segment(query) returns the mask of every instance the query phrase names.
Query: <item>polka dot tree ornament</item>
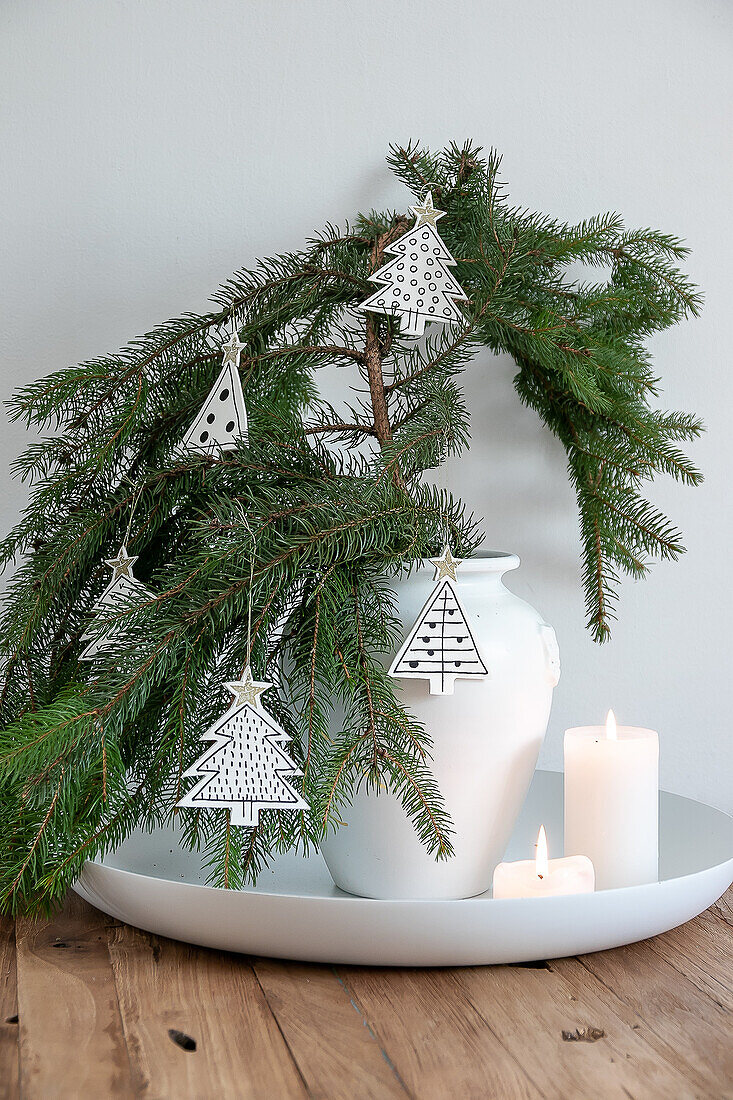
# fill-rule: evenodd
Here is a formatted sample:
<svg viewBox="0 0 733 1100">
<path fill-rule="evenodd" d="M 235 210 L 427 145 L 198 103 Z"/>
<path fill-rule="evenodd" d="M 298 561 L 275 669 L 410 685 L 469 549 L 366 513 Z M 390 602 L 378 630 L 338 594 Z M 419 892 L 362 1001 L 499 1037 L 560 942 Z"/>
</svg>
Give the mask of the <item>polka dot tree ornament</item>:
<svg viewBox="0 0 733 1100">
<path fill-rule="evenodd" d="M 259 823 L 259 812 L 264 809 L 287 810 L 307 809 L 308 805 L 290 780 L 302 774 L 282 746 L 292 739 L 263 708 L 259 697 L 271 684 L 253 680 L 251 669 L 248 664 L 241 680 L 226 685 L 235 698 L 225 714 L 201 736 L 201 740 L 215 742 L 185 773 L 184 777 L 198 777 L 198 783 L 177 803 L 180 808 L 204 808 L 229 809 L 231 826 L 254 827 Z"/>
<path fill-rule="evenodd" d="M 248 423 L 238 366 L 242 346 L 236 333 L 232 333 L 228 342 L 223 345 L 223 366 L 200 411 L 181 442 L 183 450 L 211 454 L 219 450 L 230 450 L 236 447 L 238 441 L 247 437 Z"/>
<path fill-rule="evenodd" d="M 384 285 L 357 308 L 364 311 L 377 312 L 401 317 L 401 333 L 419 337 L 424 333 L 426 321 L 454 324 L 464 319 L 455 301 L 466 300 L 464 292 L 449 270 L 455 261 L 438 234 L 435 223 L 445 213 L 434 207 L 431 193 L 429 191 L 423 203 L 410 207 L 416 218 L 414 227 L 384 250 L 395 257 L 369 277 L 373 281 Z"/>
<path fill-rule="evenodd" d="M 429 680 L 431 695 L 453 695 L 457 678 L 484 678 L 490 675 L 472 633 L 467 615 L 459 600 L 456 588 L 456 571 L 460 563 L 446 546 L 440 558 L 434 560 L 436 585 L 389 669 L 389 675 L 395 678 L 421 678 Z"/>
</svg>

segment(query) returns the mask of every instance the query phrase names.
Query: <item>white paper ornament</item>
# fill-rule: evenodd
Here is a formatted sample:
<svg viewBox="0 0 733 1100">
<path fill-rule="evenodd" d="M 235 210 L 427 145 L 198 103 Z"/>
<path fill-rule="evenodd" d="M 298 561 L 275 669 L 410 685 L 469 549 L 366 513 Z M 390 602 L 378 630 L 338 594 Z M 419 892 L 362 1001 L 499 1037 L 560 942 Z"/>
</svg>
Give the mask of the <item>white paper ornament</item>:
<svg viewBox="0 0 733 1100">
<path fill-rule="evenodd" d="M 154 593 L 133 575 L 132 567 L 137 560 L 137 556 L 130 556 L 124 543 L 115 558 L 106 560 L 106 564 L 112 568 L 113 576 L 92 609 L 95 614 L 111 615 L 114 611 L 130 606 L 133 600 L 141 602 L 145 599 L 154 598 Z M 81 636 L 81 640 L 89 643 L 80 655 L 79 660 L 92 660 L 99 655 L 115 647 L 120 632 L 124 627 L 124 623 L 111 625 L 100 638 L 92 631 L 88 631 Z"/>
<path fill-rule="evenodd" d="M 235 698 L 228 711 L 201 736 L 201 740 L 214 741 L 213 745 L 183 774 L 187 777 L 198 777 L 199 781 L 178 803 L 178 807 L 230 809 L 230 824 L 245 827 L 257 826 L 261 809 L 294 810 L 308 808 L 308 804 L 289 780 L 303 774 L 281 746 L 292 739 L 262 707 L 259 697 L 271 684 L 253 680 L 251 670 L 248 665 L 242 680 L 226 685 Z"/>
<path fill-rule="evenodd" d="M 415 623 L 389 669 L 389 675 L 395 678 L 421 678 L 429 680 L 430 695 L 450 695 L 454 693 L 455 680 L 459 678 L 486 678 L 489 674 L 470 627 L 467 615 L 458 597 L 455 585 L 457 568 L 461 560 L 454 558 L 446 545 L 441 557 L 433 562 L 438 583 L 421 610 Z"/>
<path fill-rule="evenodd" d="M 399 316 L 402 320 L 401 330 L 403 334 L 418 336 L 423 335 L 426 321 L 454 324 L 462 321 L 463 317 L 456 304 L 456 300 L 466 300 L 466 295 L 448 268 L 456 262 L 438 234 L 435 223 L 444 213 L 433 206 L 432 195 L 429 191 L 424 203 L 409 207 L 416 217 L 415 226 L 384 250 L 396 257 L 370 276 L 370 280 L 384 284 L 357 308 L 362 310 Z"/>
<path fill-rule="evenodd" d="M 231 338 L 223 347 L 223 367 L 201 409 L 183 439 L 182 448 L 186 451 L 198 451 L 208 455 L 220 450 L 230 450 L 236 447 L 238 441 L 247 437 L 248 422 L 238 365 L 240 353 L 243 345 L 233 333 Z"/>
</svg>

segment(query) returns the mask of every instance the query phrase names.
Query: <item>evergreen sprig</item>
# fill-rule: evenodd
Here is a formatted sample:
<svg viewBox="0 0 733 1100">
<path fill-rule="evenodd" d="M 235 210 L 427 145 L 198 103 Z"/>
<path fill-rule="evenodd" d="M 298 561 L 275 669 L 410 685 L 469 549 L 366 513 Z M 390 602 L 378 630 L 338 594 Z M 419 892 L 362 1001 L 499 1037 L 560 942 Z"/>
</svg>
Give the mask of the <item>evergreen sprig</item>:
<svg viewBox="0 0 733 1100">
<path fill-rule="evenodd" d="M 328 226 L 301 249 L 236 273 L 218 292 L 214 312 L 170 321 L 118 353 L 54 373 L 22 389 L 9 404 L 10 417 L 51 432 L 17 459 L 13 472 L 33 484 L 29 506 L 0 547 L 2 566 L 17 562 L 0 619 L 0 906 L 7 912 L 46 910 L 58 902 L 85 862 L 118 844 L 131 830 L 178 818 L 183 842 L 202 849 L 214 883 L 233 888 L 253 879 L 275 851 L 311 848 L 338 821 L 358 787 L 386 787 L 397 795 L 423 843 L 438 859 L 451 857 L 451 824 L 430 770 L 430 736 L 403 707 L 384 666 L 399 630 L 389 579 L 414 560 L 440 551 L 447 523 L 454 551 L 469 556 L 480 542 L 476 524 L 458 501 L 422 483 L 422 474 L 467 445 L 470 421 L 457 378 L 479 346 L 514 356 L 516 391 L 563 443 L 579 507 L 588 625 L 599 642 L 608 636 L 622 573 L 641 577 L 653 558 L 675 558 L 683 549 L 678 531 L 643 495 L 643 485 L 661 472 L 694 486 L 701 475 L 678 447 L 702 431 L 697 418 L 655 408 L 659 385 L 644 341 L 698 310 L 701 296 L 677 266 L 688 252 L 678 239 L 647 229 L 628 232 L 614 213 L 571 225 L 510 205 L 498 177 L 499 157 L 468 144 L 433 153 L 412 145 L 391 148 L 388 163 L 417 200 L 430 190 L 446 216 L 439 225 L 468 298 L 461 327 L 431 330 L 419 343 L 401 336 L 399 319 L 354 311 L 373 289 L 370 277 L 412 220 L 403 212 L 369 212 L 343 228 Z M 255 830 L 231 829 L 226 814 L 175 811 L 184 772 L 200 752 L 198 735 L 221 714 L 224 682 L 239 675 L 246 659 L 276 685 L 265 704 L 291 734 L 310 812 L 262 814 Z M 177 446 L 219 371 L 220 345 L 234 323 L 244 344 L 240 367 L 250 420 L 248 442 L 217 456 L 181 455 Z M 92 609 L 107 579 L 103 562 L 126 536 L 153 597 L 93 618 Z M 318 394 L 317 370 L 333 363 L 355 371 L 360 381 L 350 408 L 338 411 Z M 117 647 L 91 669 L 78 663 L 83 631 L 103 632 L 114 624 Z M 579 262 L 599 272 L 596 281 L 579 282 L 567 270 Z"/>
</svg>

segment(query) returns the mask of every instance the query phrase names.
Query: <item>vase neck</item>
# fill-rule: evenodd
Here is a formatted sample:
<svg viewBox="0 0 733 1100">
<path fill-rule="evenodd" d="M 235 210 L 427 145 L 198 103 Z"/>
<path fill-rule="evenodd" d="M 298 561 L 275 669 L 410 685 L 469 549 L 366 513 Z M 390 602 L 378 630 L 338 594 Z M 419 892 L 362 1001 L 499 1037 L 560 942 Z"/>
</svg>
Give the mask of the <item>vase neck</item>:
<svg viewBox="0 0 733 1100">
<path fill-rule="evenodd" d="M 484 577 L 492 576 L 500 579 L 503 574 L 519 567 L 521 561 L 517 555 L 509 553 L 488 551 L 462 560 L 457 570 L 457 578 Z M 432 559 L 424 558 L 415 560 L 411 567 L 421 574 L 426 571 L 431 574 L 436 570 Z"/>
</svg>

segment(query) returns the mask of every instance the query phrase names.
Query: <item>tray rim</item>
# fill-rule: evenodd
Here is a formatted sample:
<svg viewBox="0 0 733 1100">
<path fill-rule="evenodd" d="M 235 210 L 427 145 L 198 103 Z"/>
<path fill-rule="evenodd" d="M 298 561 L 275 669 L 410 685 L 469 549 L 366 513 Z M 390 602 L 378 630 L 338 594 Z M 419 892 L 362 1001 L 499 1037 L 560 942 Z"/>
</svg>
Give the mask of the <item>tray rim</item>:
<svg viewBox="0 0 733 1100">
<path fill-rule="evenodd" d="M 150 882 L 182 885 L 221 896 L 244 895 L 254 895 L 270 898 L 292 898 L 302 902 L 370 902 L 380 907 L 408 904 L 412 906 L 463 905 L 468 902 L 546 902 L 554 899 L 541 897 L 494 899 L 487 890 L 471 897 L 454 899 L 402 898 L 379 899 L 348 893 L 333 884 L 334 894 L 310 894 L 269 890 L 258 885 L 249 885 L 233 891 L 203 883 L 172 879 L 109 865 L 102 857 L 85 861 L 84 868 L 73 886 L 81 884 L 87 867 L 95 867 L 114 874 Z M 684 874 L 661 879 L 656 883 L 646 883 L 595 891 L 589 896 L 601 897 L 626 891 L 646 890 L 653 885 L 662 886 L 667 883 L 680 883 L 687 879 L 696 878 L 709 872 L 722 871 L 726 866 L 730 866 L 733 883 L 733 814 L 695 799 L 672 792 L 660 790 L 660 797 L 679 799 L 720 815 L 728 821 L 731 832 L 731 856 L 727 859 Z M 311 856 L 302 856 L 303 861 L 321 854 L 315 849 Z M 550 769 L 537 769 L 555 775 L 563 775 Z M 146 832 L 151 836 L 157 829 L 152 828 Z"/>
<path fill-rule="evenodd" d="M 680 867 L 694 867 L 694 846 L 675 847 L 677 807 L 688 806 L 689 822 L 681 821 L 682 837 L 697 817 L 700 830 L 710 830 L 710 846 L 705 858 L 718 861 L 654 883 L 615 888 L 590 894 L 496 900 L 487 893 L 464 899 L 377 899 L 351 895 L 332 884 L 322 857 L 314 852 L 312 868 L 300 869 L 305 860 L 292 853 L 281 882 L 287 893 L 273 891 L 265 878 L 264 885 L 229 891 L 185 878 L 191 867 L 185 861 L 174 869 L 182 876 L 163 878 L 146 872 L 167 853 L 154 845 L 140 852 L 142 871 L 106 865 L 102 860 L 87 861 L 73 889 L 89 902 L 117 919 L 148 932 L 213 949 L 253 956 L 296 959 L 311 963 L 391 967 L 476 966 L 556 958 L 609 949 L 658 935 L 695 917 L 722 895 L 733 879 L 733 817 L 724 810 L 664 791 L 672 857 L 679 851 Z M 557 794 L 561 789 L 561 773 L 544 773 Z M 301 876 L 289 881 L 289 873 Z"/>
</svg>

